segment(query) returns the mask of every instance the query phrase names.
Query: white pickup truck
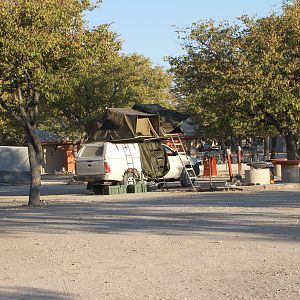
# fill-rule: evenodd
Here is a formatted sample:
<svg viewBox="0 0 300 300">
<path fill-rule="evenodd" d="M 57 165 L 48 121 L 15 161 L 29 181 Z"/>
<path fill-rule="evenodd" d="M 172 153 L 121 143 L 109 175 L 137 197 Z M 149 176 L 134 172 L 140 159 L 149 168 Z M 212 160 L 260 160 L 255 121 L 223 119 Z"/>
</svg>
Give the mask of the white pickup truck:
<svg viewBox="0 0 300 300">
<path fill-rule="evenodd" d="M 74 179 L 77 181 L 83 181 L 88 183 L 88 187 L 96 193 L 99 185 L 112 185 L 122 183 L 124 180 L 124 175 L 130 164 L 132 168 L 133 166 L 142 176 L 143 172 L 140 159 L 140 153 L 138 144 L 134 143 L 126 144 L 121 144 L 106 142 L 100 142 L 96 143 L 86 144 L 80 149 L 76 158 Z M 192 159 L 189 159 L 184 155 L 179 154 L 166 145 L 163 145 L 164 149 L 167 153 L 170 166 L 168 173 L 164 177 L 164 181 L 175 181 L 180 180 L 183 186 L 187 186 L 186 179 L 182 177 L 184 166 L 182 165 L 189 166 L 193 165 Z M 128 155 L 126 155 L 125 151 L 130 152 L 130 163 L 128 160 Z"/>
</svg>

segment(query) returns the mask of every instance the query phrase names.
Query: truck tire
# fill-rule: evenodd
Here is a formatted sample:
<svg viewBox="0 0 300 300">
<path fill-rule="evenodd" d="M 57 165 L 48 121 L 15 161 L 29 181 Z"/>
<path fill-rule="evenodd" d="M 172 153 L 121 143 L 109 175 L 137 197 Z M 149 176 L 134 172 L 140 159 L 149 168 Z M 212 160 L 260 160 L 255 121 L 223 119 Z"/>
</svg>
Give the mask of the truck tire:
<svg viewBox="0 0 300 300">
<path fill-rule="evenodd" d="M 92 186 L 91 184 L 91 189 L 94 194 L 103 195 L 103 187 L 104 189 L 103 185 L 101 185 L 93 184 Z"/>
<path fill-rule="evenodd" d="M 192 180 L 192 185 L 191 183 L 186 170 L 187 169 L 183 168 L 180 178 L 180 182 L 183 188 L 184 187 L 192 187 L 193 181 L 195 180 Z"/>
</svg>

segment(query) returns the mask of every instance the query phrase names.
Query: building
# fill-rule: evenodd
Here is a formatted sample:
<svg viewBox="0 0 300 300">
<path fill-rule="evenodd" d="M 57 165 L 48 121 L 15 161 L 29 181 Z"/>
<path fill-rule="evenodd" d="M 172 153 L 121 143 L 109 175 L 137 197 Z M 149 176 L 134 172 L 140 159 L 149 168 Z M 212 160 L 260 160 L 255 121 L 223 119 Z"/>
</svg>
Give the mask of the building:
<svg viewBox="0 0 300 300">
<path fill-rule="evenodd" d="M 75 143 L 67 140 L 56 135 L 43 130 L 37 129 L 36 132 L 40 140 L 42 145 L 43 153 L 42 174 L 47 174 L 70 173 L 74 173 L 75 169 L 75 158 L 77 151 L 79 148 L 79 143 Z"/>
</svg>

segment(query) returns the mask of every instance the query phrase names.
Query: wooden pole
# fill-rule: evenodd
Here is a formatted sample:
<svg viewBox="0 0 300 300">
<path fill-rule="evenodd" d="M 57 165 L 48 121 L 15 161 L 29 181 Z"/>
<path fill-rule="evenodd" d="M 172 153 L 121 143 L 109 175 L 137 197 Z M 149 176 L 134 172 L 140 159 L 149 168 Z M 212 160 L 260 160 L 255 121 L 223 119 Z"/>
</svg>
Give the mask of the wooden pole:
<svg viewBox="0 0 300 300">
<path fill-rule="evenodd" d="M 238 146 L 238 173 L 241 177 L 242 175 L 242 153 L 241 148 L 242 147 Z"/>
<path fill-rule="evenodd" d="M 231 150 L 229 149 L 227 149 L 227 158 L 229 173 L 230 181 L 234 180 L 233 179 L 232 163 L 231 154 Z"/>
</svg>

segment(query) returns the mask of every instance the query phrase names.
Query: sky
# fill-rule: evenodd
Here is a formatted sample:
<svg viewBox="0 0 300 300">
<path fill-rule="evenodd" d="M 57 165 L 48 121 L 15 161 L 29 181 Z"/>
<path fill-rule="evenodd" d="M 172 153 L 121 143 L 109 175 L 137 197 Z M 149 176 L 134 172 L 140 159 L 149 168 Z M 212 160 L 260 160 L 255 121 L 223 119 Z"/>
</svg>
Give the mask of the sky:
<svg viewBox="0 0 300 300">
<path fill-rule="evenodd" d="M 279 11 L 283 0 L 102 0 L 101 6 L 92 12 L 87 14 L 85 18 L 91 26 L 96 26 L 105 23 L 112 23 L 111 30 L 119 34 L 121 40 L 123 40 L 123 53 L 138 53 L 150 58 L 154 65 L 158 64 L 167 68 L 168 64 L 164 60 L 164 56 L 177 56 L 183 53 L 175 32 L 175 27 L 183 28 L 188 26 L 197 21 L 212 19 L 219 21 L 227 20 L 232 21 L 237 17 L 246 14 L 261 17 L 268 15 L 272 11 Z"/>
</svg>

